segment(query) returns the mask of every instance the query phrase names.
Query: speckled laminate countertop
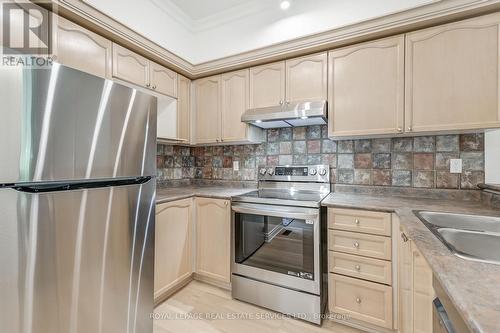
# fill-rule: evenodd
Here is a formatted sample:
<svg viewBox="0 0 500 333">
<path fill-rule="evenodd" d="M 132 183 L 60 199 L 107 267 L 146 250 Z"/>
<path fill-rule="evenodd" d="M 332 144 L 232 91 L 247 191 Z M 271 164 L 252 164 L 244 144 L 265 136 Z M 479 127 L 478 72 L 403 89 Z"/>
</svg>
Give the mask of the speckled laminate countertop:
<svg viewBox="0 0 500 333">
<path fill-rule="evenodd" d="M 500 265 L 496 265 L 470 261 L 454 256 L 414 214 L 412 210 L 427 210 L 500 216 L 500 210 L 494 210 L 476 201 L 467 201 L 427 199 L 390 196 L 377 196 L 361 194 L 343 193 L 333 193 L 323 200 L 322 205 L 331 207 L 354 208 L 390 212 L 394 212 L 399 216 L 401 225 L 426 259 L 437 278 L 472 332 L 485 333 L 500 333 Z"/>
<path fill-rule="evenodd" d="M 246 187 L 238 187 L 216 186 L 204 185 L 206 186 L 190 186 L 180 187 L 158 188 L 156 194 L 156 203 L 158 204 L 182 199 L 196 196 L 201 197 L 223 199 L 229 199 L 232 197 L 253 191 L 256 188 Z"/>
</svg>

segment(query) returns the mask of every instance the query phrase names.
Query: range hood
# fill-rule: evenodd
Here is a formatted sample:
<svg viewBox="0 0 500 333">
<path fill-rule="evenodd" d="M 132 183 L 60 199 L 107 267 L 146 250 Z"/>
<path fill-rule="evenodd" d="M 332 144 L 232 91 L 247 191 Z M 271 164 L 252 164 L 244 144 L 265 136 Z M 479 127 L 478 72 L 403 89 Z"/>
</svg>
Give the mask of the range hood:
<svg viewBox="0 0 500 333">
<path fill-rule="evenodd" d="M 249 109 L 241 116 L 241 121 L 264 129 L 273 128 L 291 127 L 317 125 L 322 125 L 327 123 L 327 102 L 323 100 L 324 101 L 311 101 L 307 102 L 289 103 L 284 105 L 262 108 Z"/>
</svg>

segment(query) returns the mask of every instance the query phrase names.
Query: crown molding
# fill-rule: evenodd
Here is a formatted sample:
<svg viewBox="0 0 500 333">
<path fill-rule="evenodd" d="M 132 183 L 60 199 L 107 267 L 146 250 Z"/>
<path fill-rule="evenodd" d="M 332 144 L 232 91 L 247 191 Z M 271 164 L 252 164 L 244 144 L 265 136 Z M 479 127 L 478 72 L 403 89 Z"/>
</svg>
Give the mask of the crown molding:
<svg viewBox="0 0 500 333">
<path fill-rule="evenodd" d="M 338 47 L 397 34 L 480 15 L 500 11 L 500 0 L 445 0 L 434 2 L 400 12 L 376 18 L 311 35 L 211 61 L 198 64 L 193 64 L 169 51 L 80 0 L 51 0 L 57 5 L 59 14 L 134 51 L 191 79 L 198 78 L 271 62 L 331 49 Z"/>
</svg>

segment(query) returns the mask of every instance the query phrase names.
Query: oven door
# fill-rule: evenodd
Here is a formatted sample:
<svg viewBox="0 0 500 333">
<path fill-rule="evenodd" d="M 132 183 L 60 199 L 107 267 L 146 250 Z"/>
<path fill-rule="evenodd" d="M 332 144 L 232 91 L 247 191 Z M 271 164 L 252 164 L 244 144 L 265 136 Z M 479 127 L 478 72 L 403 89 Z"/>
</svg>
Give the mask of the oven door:
<svg viewBox="0 0 500 333">
<path fill-rule="evenodd" d="M 234 203 L 232 207 L 233 215 L 233 250 L 232 273 L 257 280 L 319 295 L 320 291 L 320 208 L 310 208 L 243 203 Z"/>
</svg>

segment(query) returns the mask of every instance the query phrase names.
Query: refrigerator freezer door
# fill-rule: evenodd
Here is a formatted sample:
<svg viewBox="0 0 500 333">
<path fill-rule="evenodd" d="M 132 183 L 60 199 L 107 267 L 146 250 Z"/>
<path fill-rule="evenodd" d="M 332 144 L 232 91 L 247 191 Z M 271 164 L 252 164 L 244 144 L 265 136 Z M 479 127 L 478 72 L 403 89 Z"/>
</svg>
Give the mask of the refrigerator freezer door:
<svg viewBox="0 0 500 333">
<path fill-rule="evenodd" d="M 131 333 L 152 332 L 153 290 L 154 223 L 155 207 L 154 203 L 155 183 L 153 179 L 144 184 L 85 190 L 50 192 L 35 194 L 7 189 L 0 190 L 0 296 L 0 320 L 3 332 L 22 333 L 106 333 L 110 332 Z"/>
<path fill-rule="evenodd" d="M 55 63 L 50 69 L 34 69 L 19 67 L 10 68 L 5 66 L 0 69 L 0 91 L 2 91 L 2 106 L 0 110 L 0 184 L 10 183 L 141 176 L 148 175 L 155 176 L 156 132 L 156 97 L 114 82 L 90 75 Z"/>
</svg>

